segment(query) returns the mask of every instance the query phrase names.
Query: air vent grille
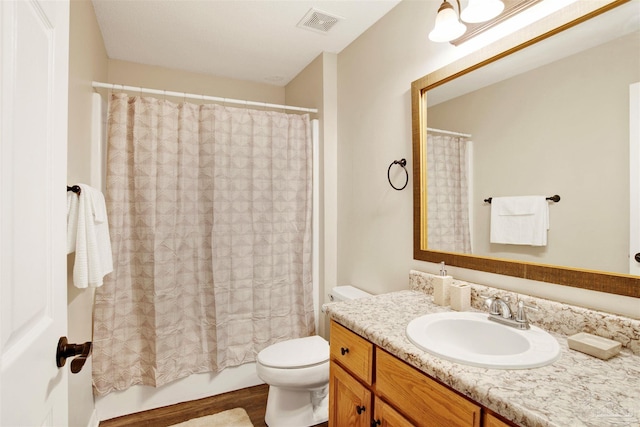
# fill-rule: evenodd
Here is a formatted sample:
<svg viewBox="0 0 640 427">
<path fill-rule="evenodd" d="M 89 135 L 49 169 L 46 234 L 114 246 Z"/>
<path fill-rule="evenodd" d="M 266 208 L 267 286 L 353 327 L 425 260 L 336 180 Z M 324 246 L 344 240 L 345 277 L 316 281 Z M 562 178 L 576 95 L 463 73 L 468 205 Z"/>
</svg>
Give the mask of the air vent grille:
<svg viewBox="0 0 640 427">
<path fill-rule="evenodd" d="M 298 27 L 322 33 L 326 33 L 343 18 L 338 16 L 332 15 L 322 11 L 312 8 L 301 20 L 298 24 Z"/>
</svg>

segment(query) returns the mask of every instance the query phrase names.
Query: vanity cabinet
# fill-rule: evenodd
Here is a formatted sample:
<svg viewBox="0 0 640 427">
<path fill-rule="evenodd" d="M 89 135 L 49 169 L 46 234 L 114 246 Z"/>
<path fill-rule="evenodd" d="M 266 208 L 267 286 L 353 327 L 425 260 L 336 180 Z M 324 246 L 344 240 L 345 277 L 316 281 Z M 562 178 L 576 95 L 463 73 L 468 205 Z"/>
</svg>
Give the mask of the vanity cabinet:
<svg viewBox="0 0 640 427">
<path fill-rule="evenodd" d="M 481 406 L 431 378 L 427 375 L 390 354 L 332 320 L 330 351 L 329 427 L 360 426 L 377 426 L 398 427 L 421 426 L 464 427 L 508 427 L 510 426 L 488 412 L 484 412 Z"/>
<path fill-rule="evenodd" d="M 379 348 L 376 348 L 375 370 L 376 374 L 376 394 L 406 414 L 417 423 L 424 423 L 429 425 L 459 427 L 480 427 L 481 407 L 433 380 L 423 373 Z"/>
<path fill-rule="evenodd" d="M 484 413 L 483 416 L 483 427 L 511 427 L 511 425 L 504 422 L 498 418 L 493 415 L 488 413 Z"/>
<path fill-rule="evenodd" d="M 414 425 L 391 406 L 383 400 L 376 396 L 374 406 L 374 420 L 371 424 L 372 427 L 413 427 Z"/>
<path fill-rule="evenodd" d="M 341 365 L 355 376 L 359 380 L 368 386 L 372 386 L 373 364 L 373 351 L 374 345 L 370 342 L 337 323 L 332 320 L 331 325 L 330 334 L 331 338 L 330 355 L 330 360 L 338 360 Z"/>
<path fill-rule="evenodd" d="M 370 423 L 372 403 L 372 394 L 370 390 L 358 381 L 333 361 L 330 365 L 330 386 L 329 393 L 330 397 L 329 414 L 329 425 L 337 427 L 340 426 L 369 427 Z"/>
</svg>

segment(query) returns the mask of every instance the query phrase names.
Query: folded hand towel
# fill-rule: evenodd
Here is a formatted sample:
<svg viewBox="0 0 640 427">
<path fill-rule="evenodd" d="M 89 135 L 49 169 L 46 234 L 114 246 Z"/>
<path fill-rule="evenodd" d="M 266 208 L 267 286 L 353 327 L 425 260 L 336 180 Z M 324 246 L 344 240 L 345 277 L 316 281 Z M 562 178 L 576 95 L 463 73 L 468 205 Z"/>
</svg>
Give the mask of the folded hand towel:
<svg viewBox="0 0 640 427">
<path fill-rule="evenodd" d="M 74 252 L 76 247 L 77 230 L 78 214 L 78 204 L 79 198 L 78 194 L 72 191 L 67 191 L 67 254 Z"/>
<path fill-rule="evenodd" d="M 492 197 L 490 241 L 494 243 L 540 246 L 547 246 L 547 231 L 549 227 L 549 218 L 548 203 L 545 196 L 522 196 L 518 197 Z"/>
<path fill-rule="evenodd" d="M 68 215 L 67 219 L 68 227 L 75 228 L 75 241 L 72 245 L 74 232 L 68 229 L 68 251 L 72 252 L 74 247 L 76 253 L 73 273 L 74 285 L 79 288 L 96 287 L 103 285 L 103 277 L 113 270 L 112 256 L 105 202 L 104 197 L 101 192 L 85 184 L 78 184 L 81 189 L 80 195 L 72 194 L 68 195 Z M 77 197 L 77 203 L 69 200 L 69 196 Z"/>
</svg>

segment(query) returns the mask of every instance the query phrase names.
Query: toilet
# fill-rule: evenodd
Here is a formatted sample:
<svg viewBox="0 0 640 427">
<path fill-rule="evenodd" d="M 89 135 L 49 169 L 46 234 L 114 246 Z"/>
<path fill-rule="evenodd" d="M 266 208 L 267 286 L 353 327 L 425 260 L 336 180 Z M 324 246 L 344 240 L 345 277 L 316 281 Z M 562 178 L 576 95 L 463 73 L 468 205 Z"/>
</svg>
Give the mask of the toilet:
<svg viewBox="0 0 640 427">
<path fill-rule="evenodd" d="M 258 353 L 256 364 L 257 375 L 269 386 L 265 423 L 270 427 L 307 427 L 328 421 L 329 346 L 329 342 L 317 335 L 283 341 L 269 346 Z M 352 286 L 336 286 L 330 293 L 330 301 L 341 301 L 368 297 L 372 295 Z"/>
</svg>

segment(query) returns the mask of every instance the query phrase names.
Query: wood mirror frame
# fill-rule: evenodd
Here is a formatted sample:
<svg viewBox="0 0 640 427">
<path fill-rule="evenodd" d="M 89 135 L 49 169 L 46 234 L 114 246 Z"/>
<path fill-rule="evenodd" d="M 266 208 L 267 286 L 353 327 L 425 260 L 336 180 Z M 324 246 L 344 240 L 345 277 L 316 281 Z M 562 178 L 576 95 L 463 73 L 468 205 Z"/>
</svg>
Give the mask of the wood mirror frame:
<svg viewBox="0 0 640 427">
<path fill-rule="evenodd" d="M 542 264 L 428 250 L 427 245 L 426 209 L 427 197 L 426 172 L 426 95 L 427 91 L 525 48 L 583 22 L 629 1 L 630 0 L 600 0 L 585 2 L 578 1 L 549 16 L 482 49 L 413 82 L 411 87 L 412 109 L 414 204 L 414 259 L 437 263 L 444 261 L 448 265 L 486 272 L 633 297 L 640 298 L 640 277 L 635 276 Z"/>
</svg>

